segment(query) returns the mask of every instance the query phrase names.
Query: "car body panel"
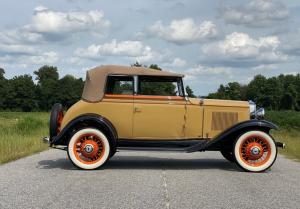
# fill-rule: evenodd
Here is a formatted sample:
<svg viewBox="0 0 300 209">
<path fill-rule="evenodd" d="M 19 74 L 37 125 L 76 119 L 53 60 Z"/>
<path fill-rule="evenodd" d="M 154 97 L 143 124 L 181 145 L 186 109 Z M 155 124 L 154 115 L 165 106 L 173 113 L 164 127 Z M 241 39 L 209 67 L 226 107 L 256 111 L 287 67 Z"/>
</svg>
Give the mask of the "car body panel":
<svg viewBox="0 0 300 209">
<path fill-rule="evenodd" d="M 88 114 L 95 114 L 107 118 L 116 128 L 119 138 L 150 140 L 172 140 L 212 138 L 231 126 L 235 124 L 249 119 L 249 105 L 245 102 L 222 100 L 194 99 L 175 96 L 152 96 L 130 95 L 108 95 L 106 94 L 101 102 L 92 103 L 81 100 L 72 106 L 67 112 L 62 122 L 62 128 L 73 119 L 81 115 Z"/>
</svg>

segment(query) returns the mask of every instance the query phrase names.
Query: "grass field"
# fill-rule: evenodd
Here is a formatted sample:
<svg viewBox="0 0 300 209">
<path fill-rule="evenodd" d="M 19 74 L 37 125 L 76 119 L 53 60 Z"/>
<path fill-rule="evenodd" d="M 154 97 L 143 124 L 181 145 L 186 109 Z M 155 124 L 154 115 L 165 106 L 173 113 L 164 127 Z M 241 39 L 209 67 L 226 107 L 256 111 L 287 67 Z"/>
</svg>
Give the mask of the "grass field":
<svg viewBox="0 0 300 209">
<path fill-rule="evenodd" d="M 20 158 L 28 155 L 34 153 L 39 152 L 45 150 L 48 146 L 42 143 L 41 136 L 48 136 L 48 127 L 49 113 L 32 113 L 16 112 L 18 113 L 10 112 L 0 112 L 0 164 Z"/>
<path fill-rule="evenodd" d="M 267 111 L 266 118 L 267 120 L 271 121 L 279 126 L 279 131 L 272 131 L 271 133 L 274 137 L 274 138 L 278 140 L 286 143 L 286 148 L 282 150 L 280 148 L 279 152 L 289 157 L 290 158 L 300 161 L 300 112 L 290 111 Z"/>
<path fill-rule="evenodd" d="M 0 112 L 0 164 L 14 160 L 38 152 L 42 151 L 47 149 L 48 145 L 42 143 L 41 136 L 48 136 L 48 127 L 49 113 L 44 113 L 4 112 Z M 300 160 L 300 112 L 288 111 L 279 112 L 271 111 L 267 111 L 267 119 L 280 126 L 280 131 L 272 131 L 273 138 L 286 143 L 286 149 L 279 152 L 291 158 Z"/>
</svg>

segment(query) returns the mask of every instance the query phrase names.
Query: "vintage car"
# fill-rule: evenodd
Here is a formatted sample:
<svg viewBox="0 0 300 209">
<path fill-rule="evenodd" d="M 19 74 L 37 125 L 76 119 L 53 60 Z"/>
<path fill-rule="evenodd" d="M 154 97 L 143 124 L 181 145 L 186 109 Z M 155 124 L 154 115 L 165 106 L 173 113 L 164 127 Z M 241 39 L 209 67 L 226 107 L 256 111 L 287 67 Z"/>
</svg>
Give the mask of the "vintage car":
<svg viewBox="0 0 300 209">
<path fill-rule="evenodd" d="M 185 152 L 220 151 L 227 160 L 234 162 L 246 171 L 261 172 L 271 167 L 277 157 L 277 147 L 284 147 L 283 143 L 275 141 L 270 134 L 270 129 L 277 129 L 276 125 L 262 119 L 264 115 L 264 109 L 256 110 L 256 106 L 253 102 L 191 98 L 186 95 L 181 74 L 138 67 L 129 67 L 109 65 L 88 70 L 81 100 L 76 103 L 63 114 L 62 104 L 55 104 L 52 109 L 50 119 L 50 137 L 43 138 L 52 147 L 67 150 L 69 158 L 74 165 L 82 169 L 95 169 L 100 167 L 112 157 L 118 150 L 140 150 Z"/>
</svg>

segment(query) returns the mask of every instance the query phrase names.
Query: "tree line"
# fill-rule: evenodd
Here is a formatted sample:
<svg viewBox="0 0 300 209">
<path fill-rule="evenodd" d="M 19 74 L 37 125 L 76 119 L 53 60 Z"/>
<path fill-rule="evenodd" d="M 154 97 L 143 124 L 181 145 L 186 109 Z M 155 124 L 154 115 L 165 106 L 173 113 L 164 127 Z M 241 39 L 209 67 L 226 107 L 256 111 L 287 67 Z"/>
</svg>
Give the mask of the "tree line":
<svg viewBox="0 0 300 209">
<path fill-rule="evenodd" d="M 17 76 L 10 79 L 6 79 L 4 69 L 0 68 L 0 111 L 49 111 L 54 103 L 61 102 L 66 109 L 76 102 L 81 98 L 84 82 L 82 78 L 76 78 L 71 75 L 66 75 L 59 79 L 57 67 L 44 65 L 33 73 L 36 77 L 34 81 L 32 76 L 26 74 Z M 221 84 L 215 93 L 211 93 L 205 98 L 218 99 L 243 100 L 251 100 L 257 103 L 257 105 L 273 110 L 295 110 L 300 111 L 300 74 L 295 75 L 280 75 L 276 77 L 267 78 L 261 75 L 257 75 L 249 84 L 241 84 L 237 82 L 231 82 L 225 85 Z M 186 85 L 186 91 L 190 97 L 196 97 L 190 87 Z M 148 67 L 157 70 L 162 70 L 158 65 L 153 64 Z M 136 62 L 132 66 L 142 67 L 147 67 Z"/>
<path fill-rule="evenodd" d="M 49 111 L 54 103 L 61 102 L 65 107 L 69 107 L 81 98 L 81 95 L 84 84 L 82 77 L 78 79 L 71 75 L 67 75 L 59 79 L 57 67 L 49 66 L 45 65 L 33 73 L 36 77 L 36 83 L 31 76 L 26 74 L 13 77 L 12 79 L 7 79 L 4 77 L 5 73 L 4 69 L 0 68 L 0 110 L 5 111 Z"/>
<path fill-rule="evenodd" d="M 300 111 L 300 74 L 294 75 L 285 75 L 281 74 L 281 75 L 274 77 L 267 78 L 261 75 L 256 76 L 251 80 L 249 84 L 244 85 L 237 82 L 231 82 L 225 85 L 220 85 L 217 92 L 209 94 L 206 98 L 219 99 L 244 100 L 251 100 L 255 102 L 259 106 L 272 110 L 293 110 Z"/>
</svg>

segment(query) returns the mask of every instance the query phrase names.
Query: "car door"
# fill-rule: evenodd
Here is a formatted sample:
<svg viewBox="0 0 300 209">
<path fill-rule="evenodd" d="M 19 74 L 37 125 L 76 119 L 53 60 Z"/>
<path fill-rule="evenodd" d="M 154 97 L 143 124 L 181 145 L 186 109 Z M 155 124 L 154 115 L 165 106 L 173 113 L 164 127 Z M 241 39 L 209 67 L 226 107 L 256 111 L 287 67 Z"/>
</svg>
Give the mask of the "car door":
<svg viewBox="0 0 300 209">
<path fill-rule="evenodd" d="M 98 104 L 97 108 L 97 112 L 101 115 L 105 117 L 113 124 L 117 131 L 119 138 L 132 138 L 132 132 L 133 110 L 133 95 L 134 87 L 133 76 L 117 75 L 111 75 L 107 78 L 105 94 L 103 100 Z"/>
<path fill-rule="evenodd" d="M 181 78 L 174 77 L 142 76 L 138 76 L 138 86 L 137 93 L 134 97 L 133 131 L 133 138 L 137 139 L 152 140 L 172 140 L 183 139 L 185 130 L 184 131 L 186 108 L 186 101 L 184 96 Z"/>
</svg>

